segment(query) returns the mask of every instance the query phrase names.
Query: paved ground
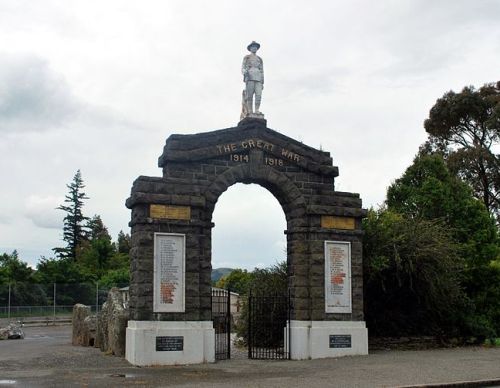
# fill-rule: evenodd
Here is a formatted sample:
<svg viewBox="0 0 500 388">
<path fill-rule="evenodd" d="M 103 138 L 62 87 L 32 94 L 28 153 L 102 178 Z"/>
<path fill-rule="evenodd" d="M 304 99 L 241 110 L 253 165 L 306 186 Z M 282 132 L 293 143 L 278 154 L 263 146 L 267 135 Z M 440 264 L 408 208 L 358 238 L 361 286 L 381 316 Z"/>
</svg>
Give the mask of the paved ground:
<svg viewBox="0 0 500 388">
<path fill-rule="evenodd" d="M 26 340 L 0 341 L 0 386 L 29 387 L 66 387 L 70 386 L 111 387 L 173 387 L 307 387 L 390 387 L 421 384 L 431 384 L 469 380 L 500 379 L 500 349 L 469 348 L 422 351 L 377 351 L 368 356 L 304 361 L 261 361 L 240 359 L 204 365 L 145 368 L 132 367 L 123 359 L 107 355 L 94 348 L 73 347 L 70 343 L 71 328 L 67 326 L 54 327 L 26 327 Z"/>
</svg>

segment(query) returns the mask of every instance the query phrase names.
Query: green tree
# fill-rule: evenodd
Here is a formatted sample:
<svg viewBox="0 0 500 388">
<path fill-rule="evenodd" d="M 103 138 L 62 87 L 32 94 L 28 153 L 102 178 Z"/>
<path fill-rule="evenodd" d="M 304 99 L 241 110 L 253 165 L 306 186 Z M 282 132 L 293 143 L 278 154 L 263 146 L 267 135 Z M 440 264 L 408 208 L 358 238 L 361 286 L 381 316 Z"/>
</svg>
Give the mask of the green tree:
<svg viewBox="0 0 500 388">
<path fill-rule="evenodd" d="M 286 295 L 288 288 L 287 265 L 286 261 L 282 261 L 263 269 L 255 268 L 251 273 L 246 270 L 236 269 L 228 275 L 220 279 L 217 286 L 231 290 L 240 294 L 241 298 L 241 315 L 239 320 L 236 325 L 236 329 L 238 336 L 242 337 L 245 342 L 247 341 L 248 321 L 248 300 L 247 296 L 251 291 L 253 295 Z M 269 337 L 271 331 L 261 328 L 266 327 L 275 327 L 270 314 L 252 328 L 254 333 L 263 343 L 277 345 L 274 341 L 279 340 L 279 335 Z M 270 305 L 268 307 L 271 311 L 274 306 Z"/>
<path fill-rule="evenodd" d="M 431 221 L 420 218 L 406 217 L 383 208 L 377 211 L 370 210 L 363 224 L 365 233 L 363 241 L 364 261 L 364 298 L 366 319 L 371 335 L 429 335 L 456 334 L 459 327 L 464 325 L 464 313 L 469 306 L 468 301 L 460 286 L 460 274 L 463 267 L 463 262 L 458 255 L 458 248 L 446 226 L 438 220 Z"/>
<path fill-rule="evenodd" d="M 27 263 L 22 261 L 19 257 L 17 250 L 14 250 L 11 254 L 3 253 L 0 257 L 0 283 L 21 282 L 26 282 L 31 280 L 34 272 L 28 265 Z"/>
<path fill-rule="evenodd" d="M 56 282 L 56 304 L 61 305 L 71 305 L 76 303 L 91 304 L 95 304 L 95 288 L 94 277 L 90 274 L 84 271 L 79 264 L 74 261 L 71 257 L 58 259 L 41 257 L 37 265 L 37 270 L 34 279 L 37 283 L 44 285 L 46 296 L 53 296 L 53 286 Z"/>
<path fill-rule="evenodd" d="M 116 251 L 120 253 L 127 254 L 128 256 L 131 247 L 130 243 L 130 236 L 129 234 L 125 234 L 121 229 L 120 231 L 117 238 L 116 247 Z"/>
<path fill-rule="evenodd" d="M 77 261 L 84 269 L 87 273 L 92 274 L 96 281 L 109 269 L 110 260 L 115 253 L 115 248 L 107 229 L 99 215 L 96 215 L 90 219 L 89 219 L 86 225 L 88 240 L 82 242 L 79 250 L 77 254 Z"/>
<path fill-rule="evenodd" d="M 251 290 L 254 292 L 261 292 L 278 293 L 282 294 L 286 293 L 288 289 L 287 266 L 286 261 L 282 261 L 265 268 L 256 268 L 251 272 L 249 272 L 245 269 L 235 269 L 229 274 L 223 277 L 216 283 L 216 287 L 228 289 L 241 295 L 246 295 Z"/>
<path fill-rule="evenodd" d="M 69 283 L 73 284 L 77 283 L 90 282 L 93 280 L 91 276 L 82 271 L 79 265 L 71 258 L 65 258 L 61 259 L 41 257 L 37 265 L 34 280 L 39 283 L 47 284 L 60 283 Z"/>
<path fill-rule="evenodd" d="M 500 155 L 495 153 L 495 149 L 500 145 L 500 82 L 486 84 L 477 90 L 471 86 L 466 87 L 459 93 L 450 91 L 437 101 L 430 111 L 428 119 L 424 121 L 424 126 L 429 136 L 429 145 L 431 149 L 438 149 L 443 152 L 452 171 L 457 174 L 473 188 L 476 198 L 481 199 L 489 211 L 500 221 Z"/>
<path fill-rule="evenodd" d="M 284 295 L 288 292 L 288 286 L 287 265 L 286 261 L 281 261 L 264 269 L 255 268 L 252 275 L 249 287 L 253 292 L 274 294 L 273 293 Z"/>
<path fill-rule="evenodd" d="M 125 267 L 121 267 L 123 268 L 113 269 L 108 271 L 100 278 L 99 283 L 100 286 L 111 288 L 112 287 L 122 287 L 130 285 L 130 276 L 129 269 Z"/>
<path fill-rule="evenodd" d="M 498 232 L 492 219 L 481 202 L 474 197 L 469 186 L 449 171 L 440 153 L 430 155 L 418 155 L 407 169 L 401 178 L 397 179 L 388 189 L 387 196 L 387 205 L 389 210 L 415 218 L 423 218 L 428 220 L 441 219 L 450 227 L 454 239 L 461 244 L 462 256 L 467 258 L 471 265 L 487 265 L 498 257 Z"/>
<path fill-rule="evenodd" d="M 229 289 L 234 292 L 240 294 L 240 295 L 247 294 L 252 278 L 252 273 L 250 273 L 245 269 L 234 269 L 231 273 L 223 277 L 216 283 L 216 287 L 220 288 Z"/>
<path fill-rule="evenodd" d="M 89 199 L 83 191 L 84 185 L 80 170 L 77 170 L 72 182 L 67 187 L 69 191 L 65 198 L 66 205 L 60 205 L 57 209 L 64 211 L 66 214 L 64 218 L 63 235 L 63 239 L 67 244 L 67 246 L 63 248 L 54 248 L 53 251 L 61 258 L 68 258 L 76 259 L 78 247 L 86 238 L 86 231 L 83 223 L 89 218 L 83 216 L 82 209 L 84 205 L 84 200 Z"/>
<path fill-rule="evenodd" d="M 494 285 L 500 282 L 497 272 L 492 264 L 499 256 L 498 231 L 493 220 L 482 202 L 474 197 L 471 188 L 459 178 L 450 172 L 440 154 L 420 154 L 402 176 L 389 187 L 387 197 L 388 210 L 402 214 L 407 218 L 442 221 L 449 229 L 454 241 L 458 244 L 458 254 L 463 259 L 464 265 L 461 283 L 473 305 L 474 310 L 470 317 L 469 327 L 476 332 L 491 333 L 493 328 L 500 329 L 500 325 L 495 322 L 495 311 L 500 312 L 500 298 Z"/>
<path fill-rule="evenodd" d="M 7 305 L 8 301 L 9 287 L 10 289 L 10 305 L 43 305 L 47 304 L 45 294 L 43 288 L 38 285 L 33 283 L 34 270 L 29 267 L 28 264 L 20 259 L 17 251 L 15 250 L 10 254 L 5 254 L 0 255 L 0 305 Z"/>
</svg>

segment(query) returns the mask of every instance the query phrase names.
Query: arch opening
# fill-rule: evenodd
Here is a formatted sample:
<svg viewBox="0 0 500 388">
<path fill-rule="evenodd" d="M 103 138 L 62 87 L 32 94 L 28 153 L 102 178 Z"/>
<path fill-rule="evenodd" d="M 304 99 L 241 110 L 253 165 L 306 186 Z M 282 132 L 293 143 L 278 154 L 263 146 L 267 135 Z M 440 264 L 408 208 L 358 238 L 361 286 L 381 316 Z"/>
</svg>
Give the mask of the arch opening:
<svg viewBox="0 0 500 388">
<path fill-rule="evenodd" d="M 286 218 L 282 206 L 269 190 L 257 184 L 246 184 L 238 183 L 233 185 L 219 197 L 212 216 L 212 221 L 215 225 L 212 234 L 212 268 L 239 268 L 251 271 L 256 267 L 261 268 L 268 267 L 282 261 L 286 260 L 286 237 L 284 233 L 286 229 Z"/>
</svg>

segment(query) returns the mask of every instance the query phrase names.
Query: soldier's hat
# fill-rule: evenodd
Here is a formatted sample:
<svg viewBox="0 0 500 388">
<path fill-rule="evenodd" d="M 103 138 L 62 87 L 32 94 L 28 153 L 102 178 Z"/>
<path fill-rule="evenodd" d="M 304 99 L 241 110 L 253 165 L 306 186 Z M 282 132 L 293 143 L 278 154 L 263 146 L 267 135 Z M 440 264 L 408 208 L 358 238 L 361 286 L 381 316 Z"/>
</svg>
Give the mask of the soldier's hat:
<svg viewBox="0 0 500 388">
<path fill-rule="evenodd" d="M 257 47 L 258 50 L 260 48 L 260 44 L 255 41 L 253 41 L 247 46 L 247 50 L 250 51 L 250 48 L 253 46 Z"/>
</svg>

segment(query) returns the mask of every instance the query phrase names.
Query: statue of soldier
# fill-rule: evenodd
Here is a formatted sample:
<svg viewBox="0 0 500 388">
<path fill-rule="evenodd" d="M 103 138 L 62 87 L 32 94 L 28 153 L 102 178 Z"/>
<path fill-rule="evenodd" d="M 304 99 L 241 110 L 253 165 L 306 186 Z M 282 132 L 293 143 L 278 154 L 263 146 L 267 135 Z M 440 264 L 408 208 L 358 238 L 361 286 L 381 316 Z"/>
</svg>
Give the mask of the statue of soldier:
<svg viewBox="0 0 500 388">
<path fill-rule="evenodd" d="M 243 93 L 243 107 L 242 118 L 250 115 L 263 117 L 263 114 L 259 111 L 260 107 L 264 80 L 263 62 L 261 58 L 255 54 L 260 47 L 260 43 L 253 41 L 246 47 L 250 53 L 244 57 L 242 67 L 242 73 L 244 77 L 244 81 L 246 84 L 246 88 Z M 253 97 L 255 94 L 255 111 L 253 108 Z"/>
</svg>

